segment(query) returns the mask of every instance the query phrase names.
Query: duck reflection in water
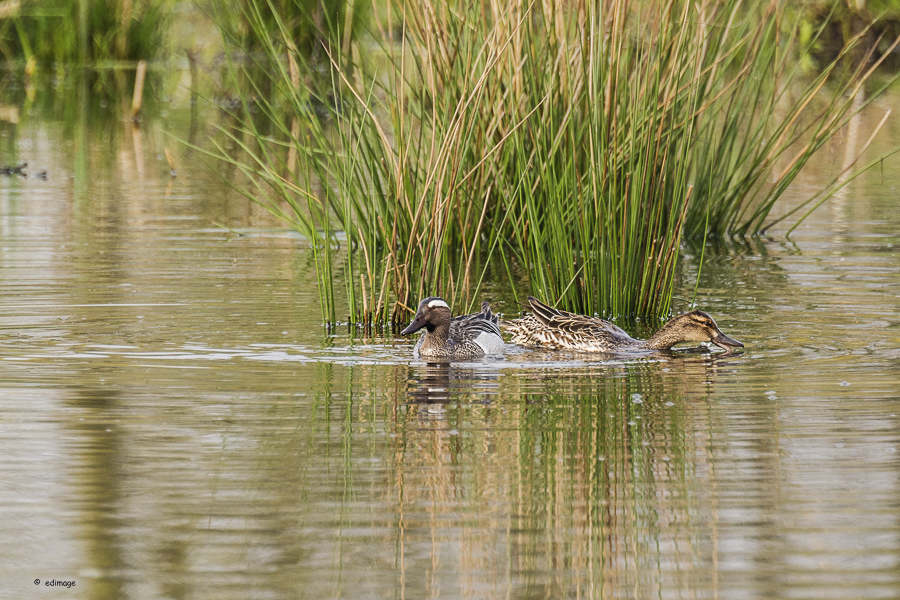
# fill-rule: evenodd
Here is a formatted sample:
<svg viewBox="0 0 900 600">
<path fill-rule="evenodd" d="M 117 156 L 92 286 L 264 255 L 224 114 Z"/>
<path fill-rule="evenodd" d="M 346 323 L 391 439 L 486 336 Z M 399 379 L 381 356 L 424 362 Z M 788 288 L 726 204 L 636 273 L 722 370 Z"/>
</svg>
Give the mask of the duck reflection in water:
<svg viewBox="0 0 900 600">
<path fill-rule="evenodd" d="M 493 371 L 486 372 L 446 362 L 437 362 L 419 366 L 411 366 L 408 381 L 408 402 L 426 404 L 469 403 L 487 403 L 499 377 L 499 372 Z"/>
</svg>

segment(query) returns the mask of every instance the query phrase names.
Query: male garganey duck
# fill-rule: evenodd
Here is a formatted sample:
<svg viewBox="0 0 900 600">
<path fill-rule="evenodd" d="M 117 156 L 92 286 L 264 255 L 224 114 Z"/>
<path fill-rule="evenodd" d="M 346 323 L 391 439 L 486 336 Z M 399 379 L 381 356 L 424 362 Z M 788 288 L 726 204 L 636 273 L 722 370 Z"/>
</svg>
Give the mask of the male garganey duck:
<svg viewBox="0 0 900 600">
<path fill-rule="evenodd" d="M 590 352 L 617 352 L 639 350 L 666 350 L 681 342 L 710 342 L 724 349 L 726 354 L 730 354 L 735 348 L 743 348 L 743 344 L 723 334 L 709 315 L 699 310 L 683 313 L 673 318 L 650 338 L 646 340 L 637 340 L 615 325 L 603 319 L 571 313 L 553 308 L 529 296 L 532 312 L 518 319 L 505 321 L 501 324 L 513 334 L 512 343 L 534 348 L 567 349 Z"/>
<path fill-rule="evenodd" d="M 483 356 L 503 353 L 505 345 L 500 333 L 498 316 L 493 314 L 488 302 L 482 302 L 481 312 L 452 318 L 450 307 L 442 298 L 430 297 L 420 301 L 414 321 L 400 333 L 406 335 L 413 333 L 424 327 L 427 331 L 419 339 L 414 348 L 414 357 L 419 358 L 455 360 L 477 358 Z"/>
</svg>

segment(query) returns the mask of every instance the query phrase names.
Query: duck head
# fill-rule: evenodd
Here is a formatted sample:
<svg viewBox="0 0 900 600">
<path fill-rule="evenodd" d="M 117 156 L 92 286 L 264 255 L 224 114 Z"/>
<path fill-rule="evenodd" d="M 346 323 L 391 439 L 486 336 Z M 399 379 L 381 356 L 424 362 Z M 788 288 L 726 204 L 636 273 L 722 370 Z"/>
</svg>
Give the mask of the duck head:
<svg viewBox="0 0 900 600">
<path fill-rule="evenodd" d="M 670 340 L 677 340 L 673 344 L 681 341 L 710 342 L 725 350 L 726 355 L 732 353 L 735 349 L 745 347 L 742 343 L 722 333 L 713 318 L 703 311 L 695 310 L 677 316 L 670 320 L 659 333 L 665 332 L 665 336 Z"/>
<path fill-rule="evenodd" d="M 428 332 L 432 332 L 437 328 L 441 326 L 445 326 L 449 328 L 451 320 L 451 311 L 449 305 L 442 299 L 438 297 L 430 297 L 421 301 L 419 305 L 414 319 L 407 328 L 401 331 L 401 335 L 407 335 L 415 332 L 425 327 Z"/>
</svg>

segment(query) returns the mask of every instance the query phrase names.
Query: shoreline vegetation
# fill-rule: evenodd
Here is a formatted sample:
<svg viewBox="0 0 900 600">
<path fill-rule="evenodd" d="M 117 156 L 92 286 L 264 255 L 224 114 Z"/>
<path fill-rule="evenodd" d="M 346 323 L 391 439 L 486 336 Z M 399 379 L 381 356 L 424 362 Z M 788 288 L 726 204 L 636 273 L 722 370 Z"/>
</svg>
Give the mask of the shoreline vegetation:
<svg viewBox="0 0 900 600">
<path fill-rule="evenodd" d="M 751 235 L 769 228 L 772 208 L 812 155 L 894 81 L 889 79 L 863 97 L 863 87 L 897 41 L 876 56 L 877 43 L 862 46 L 870 32 L 863 28 L 811 76 L 800 69 L 830 21 L 810 33 L 799 13 L 786 11 L 779 2 L 561 2 L 447 4 L 429 1 L 397 2 L 371 13 L 371 28 L 348 33 L 340 25 L 355 22 L 348 5 L 319 21 L 320 58 L 294 45 L 292 26 L 266 2 L 246 2 L 244 16 L 260 46 L 234 50 L 254 59 L 233 62 L 235 76 L 256 86 L 243 107 L 247 110 L 227 136 L 242 152 L 216 154 L 241 169 L 255 186 L 244 192 L 306 236 L 315 248 L 324 321 L 336 321 L 335 264 L 339 245 L 344 299 L 353 324 L 404 323 L 420 297 L 440 295 L 459 308 L 473 305 L 489 271 L 505 273 L 513 289 L 525 271 L 530 292 L 584 314 L 659 318 L 670 310 L 676 264 L 682 239 Z M 801 209 L 818 205 L 863 169 L 856 158 Z"/>
<path fill-rule="evenodd" d="M 263 206 L 309 240 L 315 262 L 323 322 L 334 325 L 338 314 L 361 326 L 404 325 L 421 297 L 440 294 L 460 313 L 480 302 L 482 292 L 504 279 L 521 301 L 530 293 L 577 313 L 658 319 L 670 312 L 678 256 L 684 240 L 704 247 L 707 239 L 754 235 L 782 220 L 794 226 L 855 176 L 876 163 L 859 160 L 889 114 L 836 177 L 792 212 L 772 218 L 772 209 L 809 160 L 898 77 L 872 74 L 897 50 L 892 27 L 838 3 L 795 9 L 774 1 L 580 1 L 483 2 L 299 0 L 218 0 L 200 3 L 225 40 L 225 79 L 219 85 L 234 92 L 233 102 L 221 104 L 231 117 L 212 147 L 194 147 L 246 176 L 231 183 L 250 200 Z M 50 52 L 34 47 L 33 3 L 23 0 L 19 15 L 0 16 L 7 62 L 24 55 L 28 76 L 39 61 L 103 59 L 150 58 L 131 55 L 169 25 L 165 16 L 177 2 L 162 0 L 128 3 L 131 14 L 123 14 L 119 4 L 78 0 L 53 0 L 56 13 L 103 16 L 111 31 L 104 36 L 77 27 L 59 39 L 67 44 Z M 135 28 L 135 14 L 145 14 L 146 32 Z M 188 48 L 192 69 L 198 51 Z M 172 46 L 155 41 L 158 53 Z"/>
</svg>

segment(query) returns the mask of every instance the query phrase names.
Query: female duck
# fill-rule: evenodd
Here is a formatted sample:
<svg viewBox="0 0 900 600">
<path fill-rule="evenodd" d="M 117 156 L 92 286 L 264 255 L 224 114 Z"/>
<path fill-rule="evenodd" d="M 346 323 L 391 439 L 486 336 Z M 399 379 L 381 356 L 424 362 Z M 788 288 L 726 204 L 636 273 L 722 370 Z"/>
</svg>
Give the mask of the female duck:
<svg viewBox="0 0 900 600">
<path fill-rule="evenodd" d="M 743 348 L 743 344 L 723 334 L 709 315 L 699 310 L 684 313 L 673 318 L 650 338 L 646 340 L 637 340 L 615 325 L 603 319 L 575 314 L 553 308 L 529 296 L 532 312 L 519 319 L 503 322 L 503 326 L 513 334 L 512 343 L 534 348 L 567 349 L 591 352 L 615 352 L 641 350 L 666 350 L 681 342 L 710 342 L 724 349 L 726 354 L 730 354 L 735 348 Z"/>
<path fill-rule="evenodd" d="M 418 358 L 454 360 L 476 358 L 487 355 L 504 353 L 505 345 L 500 333 L 498 316 L 493 314 L 488 302 L 482 302 L 481 312 L 452 318 L 450 308 L 442 298 L 430 297 L 421 301 L 413 322 L 400 333 L 406 335 L 416 332 L 424 327 L 427 331 L 419 339 L 414 349 L 414 356 Z"/>
</svg>

